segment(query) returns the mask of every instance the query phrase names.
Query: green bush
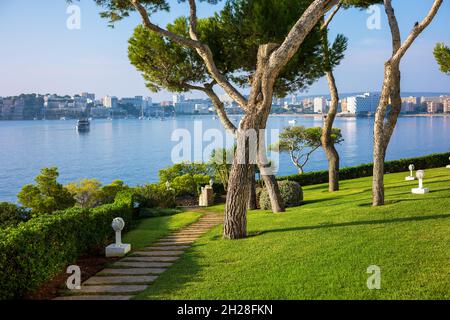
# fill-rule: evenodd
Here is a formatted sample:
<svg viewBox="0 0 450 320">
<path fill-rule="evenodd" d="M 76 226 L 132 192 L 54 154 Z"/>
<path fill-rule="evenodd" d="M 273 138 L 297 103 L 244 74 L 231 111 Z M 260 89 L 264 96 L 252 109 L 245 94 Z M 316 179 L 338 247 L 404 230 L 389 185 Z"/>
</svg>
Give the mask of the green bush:
<svg viewBox="0 0 450 320">
<path fill-rule="evenodd" d="M 113 203 L 115 199 L 117 194 L 124 191 L 129 190 L 129 188 L 123 181 L 119 180 L 114 180 L 111 184 L 103 186 L 100 191 L 99 200 L 100 203 L 103 204 Z"/>
<path fill-rule="evenodd" d="M 126 229 L 131 225 L 133 204 L 133 195 L 129 192 L 122 192 L 117 195 L 114 203 L 91 209 L 72 208 L 62 211 L 58 211 L 51 215 L 40 215 L 15 227 L 7 228 L 0 233 L 0 299 L 8 299 L 20 297 L 24 294 L 37 288 L 54 277 L 68 265 L 75 262 L 78 257 L 89 250 L 97 247 L 106 245 L 113 235 L 110 222 L 116 217 L 122 217 L 126 222 Z"/>
<path fill-rule="evenodd" d="M 210 179 L 214 173 L 210 165 L 202 163 L 179 163 L 159 171 L 160 184 L 163 185 L 170 183 L 171 188 L 175 190 L 176 196 L 183 196 L 187 195 L 194 196 L 199 196 L 201 187 L 209 183 Z"/>
<path fill-rule="evenodd" d="M 198 174 L 192 175 L 187 174 L 182 176 L 177 177 L 172 181 L 171 186 L 174 190 L 177 196 L 189 195 L 194 196 L 199 196 L 202 187 L 210 183 L 210 176 Z"/>
<path fill-rule="evenodd" d="M 172 182 L 176 177 L 180 177 L 186 175 L 194 176 L 195 175 L 204 175 L 211 176 L 213 172 L 212 168 L 208 164 L 200 163 L 190 163 L 187 162 L 175 164 L 164 169 L 160 170 L 158 174 L 160 179 L 160 183 L 166 183 L 167 181 Z"/>
<path fill-rule="evenodd" d="M 62 210 L 73 207 L 76 202 L 69 190 L 61 184 L 56 181 L 59 176 L 58 170 L 55 166 L 51 168 L 43 168 L 40 173 L 35 179 L 36 185 L 30 184 L 24 186 L 17 196 L 20 204 L 27 208 L 31 209 L 33 215 L 44 214 L 50 214 L 58 210 Z"/>
<path fill-rule="evenodd" d="M 21 222 L 25 222 L 28 218 L 28 213 L 22 208 L 14 204 L 5 202 L 0 202 L 0 229 L 4 228 L 17 226 Z"/>
<path fill-rule="evenodd" d="M 134 191 L 139 208 L 165 208 L 163 209 L 172 208 L 176 208 L 176 203 L 175 194 L 174 190 L 167 190 L 166 186 L 158 184 L 149 184 L 144 186 L 136 187 Z"/>
<path fill-rule="evenodd" d="M 449 162 L 450 151 L 449 153 L 434 154 L 422 157 L 403 159 L 385 162 L 385 173 L 394 173 L 408 171 L 408 167 L 410 164 L 414 164 L 417 170 L 422 169 L 445 167 Z M 328 171 L 319 171 L 317 172 L 306 173 L 301 175 L 295 175 L 280 177 L 276 179 L 280 181 L 286 180 L 295 181 L 304 186 L 324 183 L 328 183 Z M 373 164 L 364 164 L 359 166 L 340 169 L 339 176 L 339 180 L 346 180 L 371 176 L 373 175 Z"/>
<path fill-rule="evenodd" d="M 297 182 L 291 181 L 279 181 L 278 183 L 281 195 L 284 203 L 286 207 L 295 207 L 300 205 L 303 200 L 303 192 L 301 186 Z M 261 209 L 266 210 L 271 210 L 271 204 L 269 195 L 267 189 L 263 189 L 259 195 L 259 204 Z"/>
</svg>

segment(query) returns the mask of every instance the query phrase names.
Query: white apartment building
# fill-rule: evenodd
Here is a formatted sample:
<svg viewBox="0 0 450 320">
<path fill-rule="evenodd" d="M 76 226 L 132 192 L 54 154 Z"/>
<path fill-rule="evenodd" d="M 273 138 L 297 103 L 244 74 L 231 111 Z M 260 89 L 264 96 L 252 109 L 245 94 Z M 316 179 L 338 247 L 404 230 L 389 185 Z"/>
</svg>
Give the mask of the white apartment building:
<svg viewBox="0 0 450 320">
<path fill-rule="evenodd" d="M 114 97 L 108 96 L 107 96 L 103 98 L 103 106 L 107 108 L 112 108 L 114 109 L 118 107 L 118 98 L 113 96 Z"/>
<path fill-rule="evenodd" d="M 314 103 L 314 113 L 326 113 L 327 105 L 327 100 L 323 97 L 315 97 L 314 100 L 313 105 Z"/>
<path fill-rule="evenodd" d="M 450 113 L 450 98 L 448 97 L 443 100 L 443 112 L 446 113 Z"/>
<path fill-rule="evenodd" d="M 375 113 L 380 100 L 380 94 L 364 93 L 366 94 L 349 97 L 347 99 L 347 112 L 351 114 L 370 113 Z"/>
</svg>

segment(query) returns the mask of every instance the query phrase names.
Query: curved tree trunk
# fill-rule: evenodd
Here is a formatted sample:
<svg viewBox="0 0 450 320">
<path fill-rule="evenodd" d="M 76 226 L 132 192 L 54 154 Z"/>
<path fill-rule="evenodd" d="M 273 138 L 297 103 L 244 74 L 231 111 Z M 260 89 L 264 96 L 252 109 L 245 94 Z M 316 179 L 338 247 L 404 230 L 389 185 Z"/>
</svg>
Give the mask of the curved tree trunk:
<svg viewBox="0 0 450 320">
<path fill-rule="evenodd" d="M 263 180 L 267 189 L 271 203 L 273 213 L 280 213 L 285 212 L 285 207 L 277 181 L 274 175 L 262 175 Z"/>
<path fill-rule="evenodd" d="M 331 136 L 334 122 L 337 112 L 339 100 L 338 92 L 334 76 L 332 71 L 328 71 L 326 74 L 331 96 L 331 103 L 330 108 L 328 114 L 325 119 L 323 127 L 321 140 L 322 146 L 324 150 L 328 161 L 329 181 L 329 191 L 334 192 L 339 190 L 339 173 L 340 159 Z"/>
<path fill-rule="evenodd" d="M 402 43 L 397 20 L 390 0 L 384 0 L 385 9 L 388 19 L 392 37 L 392 41 L 393 51 L 392 56 L 385 64 L 384 78 L 380 102 L 375 115 L 373 156 L 374 158 L 372 195 L 373 201 L 373 206 L 379 206 L 384 204 L 384 163 L 386 152 L 388 146 L 397 122 L 401 109 L 400 82 L 401 78 L 400 67 L 400 63 L 402 58 L 415 40 L 431 22 L 434 18 L 443 2 L 443 0 L 434 0 L 432 7 L 425 18 L 420 23 L 416 23 L 406 40 Z M 389 104 L 391 107 L 387 113 Z"/>
<path fill-rule="evenodd" d="M 339 101 L 339 95 L 333 71 L 333 67 L 330 61 L 330 53 L 328 37 L 328 27 L 331 22 L 341 7 L 341 1 L 326 21 L 324 16 L 322 22 L 321 33 L 322 47 L 324 55 L 324 62 L 326 69 L 326 74 L 331 100 L 330 108 L 326 117 L 325 117 L 322 130 L 321 143 L 328 161 L 329 183 L 329 192 L 334 192 L 339 190 L 339 155 L 335 147 L 335 143 L 331 137 L 335 118 L 337 113 Z"/>
<path fill-rule="evenodd" d="M 387 62 L 385 66 L 384 79 L 379 105 L 375 114 L 374 131 L 373 164 L 372 206 L 379 206 L 384 205 L 384 163 L 387 149 L 396 124 L 401 107 L 400 88 L 400 74 L 399 65 Z M 387 119 L 386 116 L 389 104 L 391 107 Z"/>
</svg>

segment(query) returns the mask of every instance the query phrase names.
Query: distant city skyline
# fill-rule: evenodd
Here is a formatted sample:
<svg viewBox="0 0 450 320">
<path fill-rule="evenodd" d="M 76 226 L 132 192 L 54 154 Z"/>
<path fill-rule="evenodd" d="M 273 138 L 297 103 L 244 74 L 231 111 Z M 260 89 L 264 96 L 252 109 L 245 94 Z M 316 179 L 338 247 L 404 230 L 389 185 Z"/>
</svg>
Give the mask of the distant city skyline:
<svg viewBox="0 0 450 320">
<path fill-rule="evenodd" d="M 82 0 L 78 3 L 81 10 L 81 30 L 68 30 L 65 23 L 69 16 L 66 12 L 67 4 L 63 1 L 4 0 L 0 4 L 0 32 L 3 50 L 0 51 L 0 96 L 13 96 L 22 93 L 54 93 L 62 95 L 72 95 L 83 92 L 92 92 L 99 98 L 109 95 L 119 97 L 150 96 L 155 102 L 171 100 L 173 93 L 165 91 L 153 93 L 147 89 L 143 78 L 128 61 L 127 53 L 128 39 L 140 21 L 136 15 L 117 24 L 114 29 L 108 28 L 106 20 L 99 17 L 100 8 L 96 7 L 92 0 Z M 381 10 L 381 30 L 369 30 L 366 26 L 366 21 L 370 14 L 362 10 L 352 9 L 338 13 L 331 27 L 332 37 L 341 32 L 349 38 L 349 45 L 344 62 L 335 70 L 338 87 L 341 93 L 372 92 L 380 91 L 383 73 L 383 63 L 391 51 L 389 30 L 383 9 Z M 447 93 L 450 89 L 450 77 L 441 73 L 434 59 L 432 51 L 437 42 L 450 43 L 450 3 L 445 2 L 436 18 L 407 54 L 402 65 L 402 92 L 412 92 Z M 432 0 L 411 0 L 407 1 L 393 1 L 396 9 L 403 38 L 407 35 L 415 21 L 420 20 L 430 8 Z M 169 13 L 159 13 L 153 18 L 159 25 L 164 25 L 178 16 L 187 14 L 187 4 L 170 1 L 173 10 Z M 328 94 L 326 81 L 322 79 L 310 87 L 309 91 L 297 94 L 301 96 L 324 96 Z M 212 6 L 202 3 L 199 7 L 199 16 L 209 16 L 212 11 L 220 9 L 223 4 Z M 205 97 L 200 94 L 186 94 L 187 98 Z"/>
</svg>

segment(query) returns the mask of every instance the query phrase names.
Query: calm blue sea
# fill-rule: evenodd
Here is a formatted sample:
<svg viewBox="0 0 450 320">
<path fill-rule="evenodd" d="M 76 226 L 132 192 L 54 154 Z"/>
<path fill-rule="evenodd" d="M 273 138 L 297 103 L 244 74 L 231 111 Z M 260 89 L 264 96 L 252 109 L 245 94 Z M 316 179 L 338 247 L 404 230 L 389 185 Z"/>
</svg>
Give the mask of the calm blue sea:
<svg viewBox="0 0 450 320">
<path fill-rule="evenodd" d="M 202 153 L 217 136 L 217 131 L 206 131 L 210 129 L 217 129 L 223 132 L 220 122 L 211 116 L 186 117 L 164 120 L 93 120 L 89 133 L 79 134 L 75 129 L 75 121 L 0 121 L 0 201 L 15 201 L 17 193 L 24 184 L 31 183 L 42 167 L 57 166 L 60 172 L 60 181 L 64 183 L 78 180 L 83 177 L 96 178 L 105 184 L 119 178 L 131 186 L 158 181 L 158 171 L 172 163 L 171 157 L 174 147 L 180 143 L 171 139 L 174 132 L 185 137 L 189 132 L 192 138 L 183 140 L 185 146 L 192 147 L 191 160 L 198 160 Z M 450 151 L 450 117 L 406 117 L 400 118 L 388 151 L 387 159 L 396 159 Z M 372 141 L 373 119 L 337 118 L 335 126 L 341 128 L 345 141 L 339 149 L 342 167 L 371 162 L 372 156 Z M 318 150 L 307 167 L 307 171 L 326 169 L 327 163 L 323 151 Z M 281 155 L 279 165 L 279 175 L 297 173 L 287 155 Z M 270 117 L 268 129 L 281 129 L 289 124 L 293 117 Z M 322 122 L 321 118 L 297 117 L 297 125 L 320 126 Z M 234 122 L 238 123 L 238 118 L 234 117 Z"/>
</svg>

